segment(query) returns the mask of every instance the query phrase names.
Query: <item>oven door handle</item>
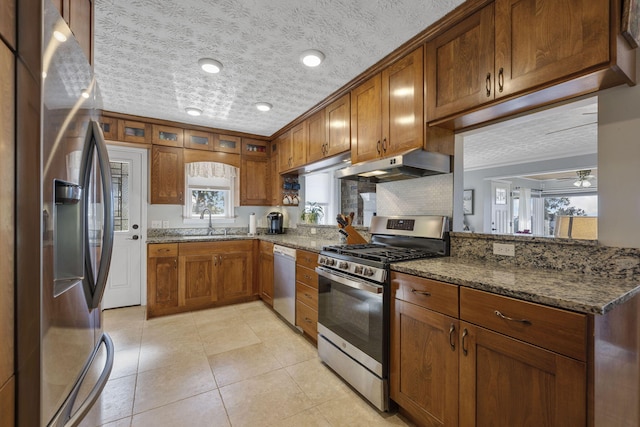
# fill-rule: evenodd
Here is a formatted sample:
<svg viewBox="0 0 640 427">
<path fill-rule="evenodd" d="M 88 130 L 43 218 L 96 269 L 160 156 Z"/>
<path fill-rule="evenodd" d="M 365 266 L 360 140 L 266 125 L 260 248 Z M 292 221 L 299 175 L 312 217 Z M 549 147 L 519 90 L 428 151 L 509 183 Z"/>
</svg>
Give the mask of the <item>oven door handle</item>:
<svg viewBox="0 0 640 427">
<path fill-rule="evenodd" d="M 357 280 L 350 277 L 345 276 L 336 274 L 325 269 L 321 267 L 316 267 L 315 270 L 318 275 L 339 283 L 349 287 L 361 290 L 375 294 L 379 294 L 383 292 L 383 286 L 376 285 Z"/>
</svg>

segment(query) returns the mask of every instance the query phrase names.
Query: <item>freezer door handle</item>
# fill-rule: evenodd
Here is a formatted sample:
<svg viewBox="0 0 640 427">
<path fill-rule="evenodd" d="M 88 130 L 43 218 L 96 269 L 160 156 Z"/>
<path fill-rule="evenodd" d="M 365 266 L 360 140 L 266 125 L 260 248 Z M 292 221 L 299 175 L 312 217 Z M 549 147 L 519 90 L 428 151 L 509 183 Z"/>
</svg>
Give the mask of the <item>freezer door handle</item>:
<svg viewBox="0 0 640 427">
<path fill-rule="evenodd" d="M 107 333 L 103 333 L 99 342 L 96 346 L 88 362 L 82 372 L 79 379 L 67 399 L 63 404 L 61 409 L 49 425 L 51 427 L 75 427 L 79 425 L 98 399 L 104 388 L 108 380 L 112 370 L 114 361 L 115 351 L 113 343 L 110 337 Z M 75 406 L 75 400 L 85 378 L 97 354 L 100 347 L 104 342 L 106 350 L 106 357 L 105 366 L 91 391 L 72 416 L 70 412 Z"/>
</svg>

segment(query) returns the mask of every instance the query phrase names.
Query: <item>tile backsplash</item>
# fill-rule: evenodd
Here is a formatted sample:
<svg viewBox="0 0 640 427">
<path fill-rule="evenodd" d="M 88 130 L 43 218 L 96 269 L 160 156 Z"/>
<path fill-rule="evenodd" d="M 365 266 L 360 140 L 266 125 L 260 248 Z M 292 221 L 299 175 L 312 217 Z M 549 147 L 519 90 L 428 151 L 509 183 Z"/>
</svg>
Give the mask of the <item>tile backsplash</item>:
<svg viewBox="0 0 640 427">
<path fill-rule="evenodd" d="M 377 184 L 377 214 L 384 216 L 407 215 L 440 215 L 452 217 L 453 213 L 453 174 L 446 174 Z"/>
</svg>

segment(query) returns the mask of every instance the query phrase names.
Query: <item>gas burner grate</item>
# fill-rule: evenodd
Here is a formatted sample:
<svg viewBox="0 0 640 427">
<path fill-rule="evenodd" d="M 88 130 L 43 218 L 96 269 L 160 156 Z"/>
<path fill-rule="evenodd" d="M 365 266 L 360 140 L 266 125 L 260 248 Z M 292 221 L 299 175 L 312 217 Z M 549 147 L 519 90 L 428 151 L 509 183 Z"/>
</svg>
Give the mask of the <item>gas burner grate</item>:
<svg viewBox="0 0 640 427">
<path fill-rule="evenodd" d="M 426 258 L 438 256 L 438 254 L 428 250 L 412 248 L 398 247 L 375 244 L 358 244 L 354 245 L 348 245 L 328 246 L 323 249 L 324 252 L 350 256 L 356 258 L 364 259 L 381 262 L 392 262 L 422 258 Z"/>
</svg>

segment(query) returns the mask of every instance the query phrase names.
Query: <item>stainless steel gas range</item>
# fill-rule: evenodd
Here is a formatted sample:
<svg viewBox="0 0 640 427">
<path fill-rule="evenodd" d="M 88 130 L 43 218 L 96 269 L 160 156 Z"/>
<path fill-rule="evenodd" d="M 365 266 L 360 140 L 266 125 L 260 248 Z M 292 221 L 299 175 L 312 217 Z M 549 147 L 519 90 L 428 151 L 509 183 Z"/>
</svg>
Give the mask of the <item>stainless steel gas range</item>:
<svg viewBox="0 0 640 427">
<path fill-rule="evenodd" d="M 388 411 L 390 402 L 388 388 L 390 332 L 390 265 L 394 262 L 430 257 L 447 256 L 449 252 L 449 217 L 435 216 L 377 217 L 372 218 L 370 230 L 372 236 L 370 244 L 326 246 L 320 253 L 317 266 L 319 292 L 318 313 L 318 350 L 320 358 L 376 407 L 382 411 Z"/>
</svg>

